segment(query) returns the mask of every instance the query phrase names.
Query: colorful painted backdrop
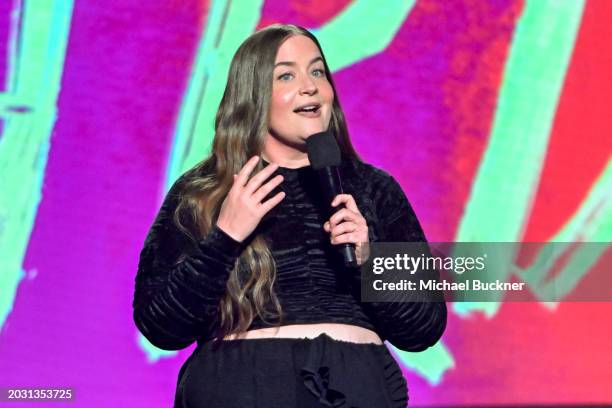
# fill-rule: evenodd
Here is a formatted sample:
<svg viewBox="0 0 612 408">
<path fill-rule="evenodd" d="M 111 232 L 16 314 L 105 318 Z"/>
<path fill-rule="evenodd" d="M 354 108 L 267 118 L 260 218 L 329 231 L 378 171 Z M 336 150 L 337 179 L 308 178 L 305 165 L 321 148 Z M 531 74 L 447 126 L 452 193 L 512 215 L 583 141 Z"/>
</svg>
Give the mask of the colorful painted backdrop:
<svg viewBox="0 0 612 408">
<path fill-rule="evenodd" d="M 0 387 L 75 387 L 75 407 L 170 407 L 179 369 L 194 347 L 173 354 L 154 348 L 139 334 L 132 321 L 132 297 L 139 250 L 166 189 L 178 175 L 207 154 L 213 133 L 212 124 L 234 50 L 253 31 L 274 22 L 290 22 L 312 29 L 321 42 L 332 69 L 353 142 L 363 158 L 398 178 L 416 211 L 430 241 L 612 241 L 612 126 L 609 100 L 612 95 L 612 2 L 607 0 L 327 0 L 323 1 L 203 0 L 109 1 L 93 0 L 3 0 L 0 6 L 0 263 Z M 409 382 L 411 405 L 612 403 L 609 369 L 612 365 L 612 303 L 538 302 L 538 285 L 533 285 L 533 303 L 451 303 L 448 329 L 438 346 L 416 355 L 392 349 Z"/>
</svg>

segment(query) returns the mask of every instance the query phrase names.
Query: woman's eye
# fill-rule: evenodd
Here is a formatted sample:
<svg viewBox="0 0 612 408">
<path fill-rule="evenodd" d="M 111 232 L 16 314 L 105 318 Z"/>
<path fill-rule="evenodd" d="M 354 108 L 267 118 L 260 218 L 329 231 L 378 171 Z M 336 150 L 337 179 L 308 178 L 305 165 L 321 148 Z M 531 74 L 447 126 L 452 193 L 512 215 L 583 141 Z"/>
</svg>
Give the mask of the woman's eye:
<svg viewBox="0 0 612 408">
<path fill-rule="evenodd" d="M 293 75 L 289 73 L 283 73 L 285 74 L 281 74 L 278 78 L 280 80 L 287 80 Z"/>
<path fill-rule="evenodd" d="M 322 69 L 315 69 L 314 71 L 313 69 L 313 74 L 318 77 L 324 77 L 325 75 L 325 71 Z"/>
</svg>

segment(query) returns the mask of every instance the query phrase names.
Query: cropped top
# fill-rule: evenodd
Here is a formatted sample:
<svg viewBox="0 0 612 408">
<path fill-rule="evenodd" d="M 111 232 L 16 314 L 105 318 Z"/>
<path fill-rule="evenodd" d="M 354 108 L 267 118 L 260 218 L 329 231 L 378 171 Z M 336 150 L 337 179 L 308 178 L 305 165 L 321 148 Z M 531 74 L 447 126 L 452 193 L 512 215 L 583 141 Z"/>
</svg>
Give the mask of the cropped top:
<svg viewBox="0 0 612 408">
<path fill-rule="evenodd" d="M 264 216 L 251 236 L 263 234 L 276 264 L 276 277 L 273 288 L 281 305 L 284 324 L 335 323 L 351 324 L 372 330 L 399 349 L 420 352 L 436 343 L 446 328 L 447 310 L 442 293 L 434 292 L 435 299 L 404 302 L 361 302 L 359 282 L 360 268 L 344 267 L 322 225 L 327 221 L 326 210 L 320 198 L 317 173 L 309 166 L 294 169 L 279 167 L 275 174 L 283 174 L 284 180 L 268 197 L 281 190 L 287 193 L 281 202 Z M 168 192 L 147 236 L 139 260 L 133 303 L 133 316 L 137 328 L 156 347 L 167 350 L 183 349 L 196 341 L 205 342 L 214 338 L 219 324 L 219 301 L 225 292 L 228 278 L 246 244 L 235 240 L 214 224 L 209 233 L 199 240 L 192 240 L 175 226 L 173 216 L 187 172 L 177 180 Z M 353 196 L 360 211 L 367 222 L 370 242 L 425 242 L 425 236 L 413 210 L 397 181 L 385 171 L 356 159 L 343 158 L 341 167 L 343 191 Z M 256 315 L 248 330 L 267 327 Z"/>
</svg>

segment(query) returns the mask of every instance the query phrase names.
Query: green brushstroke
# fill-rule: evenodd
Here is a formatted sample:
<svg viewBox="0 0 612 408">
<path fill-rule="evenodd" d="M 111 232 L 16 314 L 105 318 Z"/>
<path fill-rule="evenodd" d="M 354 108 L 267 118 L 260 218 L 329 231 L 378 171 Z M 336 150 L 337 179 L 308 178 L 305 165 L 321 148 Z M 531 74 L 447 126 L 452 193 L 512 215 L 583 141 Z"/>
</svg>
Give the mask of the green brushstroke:
<svg viewBox="0 0 612 408">
<path fill-rule="evenodd" d="M 588 193 L 586 198 L 567 224 L 562 228 L 538 254 L 530 266 L 523 270 L 516 268 L 515 273 L 528 284 L 531 291 L 540 299 L 561 299 L 571 293 L 593 266 L 597 263 L 612 241 L 612 158 L 608 163 Z M 561 269 L 552 279 L 548 279 L 555 264 L 565 257 L 567 257 Z M 554 306 L 554 302 L 547 302 L 548 306 Z M 598 245 L 593 243 L 603 243 Z"/>
<path fill-rule="evenodd" d="M 211 4 L 206 26 L 204 27 L 185 95 L 176 124 L 173 146 L 169 160 L 166 181 L 166 190 L 178 176 L 204 158 L 210 150 L 214 132 L 214 118 L 224 90 L 230 63 L 235 52 L 244 39 L 254 31 L 260 19 L 263 0 L 235 2 L 224 0 L 214 0 Z"/>
<path fill-rule="evenodd" d="M 169 351 L 160 349 L 151 344 L 139 331 L 137 334 L 137 342 L 141 349 L 146 351 L 147 362 L 152 364 L 159 360 L 163 358 L 171 357 L 177 355 L 177 351 Z"/>
<path fill-rule="evenodd" d="M 353 1 L 339 14 L 317 30 L 312 30 L 323 48 L 330 70 L 337 71 L 372 56 L 384 51 L 394 38 L 406 19 L 415 4 L 415 0 L 388 0 L 382 5 L 378 1 Z"/>
<path fill-rule="evenodd" d="M 4 324 L 12 308 L 19 283 L 25 276 L 22 265 L 39 204 L 51 135 L 57 116 L 56 104 L 59 93 L 73 6 L 72 0 L 24 1 L 22 9 L 13 9 L 10 29 L 6 92 L 0 97 L 0 114 L 5 123 L 0 143 L 0 229 L 0 327 Z M 16 113 L 15 107 L 27 107 L 27 113 Z M 15 2 L 17 8 L 22 2 Z M 21 28 L 18 24 L 21 17 Z"/>
<path fill-rule="evenodd" d="M 444 373 L 448 370 L 455 367 L 455 362 L 451 354 L 441 341 L 430 348 L 422 352 L 409 352 L 403 351 L 394 347 L 391 347 L 392 354 L 405 366 L 410 370 L 415 372 L 428 381 L 432 385 L 437 385 L 441 383 Z"/>
<path fill-rule="evenodd" d="M 560 2 L 553 0 L 527 1 L 514 34 L 500 92 L 490 140 L 480 166 L 455 239 L 461 242 L 521 242 L 540 179 L 552 126 L 568 66 L 573 50 L 584 7 L 584 0 Z M 490 317 L 498 310 L 500 303 L 461 302 L 452 304 L 454 311 L 463 316 L 473 311 L 480 310 Z M 509 250 L 505 264 L 510 265 L 517 253 Z M 498 271 L 492 271 L 503 279 L 504 274 Z"/>
</svg>

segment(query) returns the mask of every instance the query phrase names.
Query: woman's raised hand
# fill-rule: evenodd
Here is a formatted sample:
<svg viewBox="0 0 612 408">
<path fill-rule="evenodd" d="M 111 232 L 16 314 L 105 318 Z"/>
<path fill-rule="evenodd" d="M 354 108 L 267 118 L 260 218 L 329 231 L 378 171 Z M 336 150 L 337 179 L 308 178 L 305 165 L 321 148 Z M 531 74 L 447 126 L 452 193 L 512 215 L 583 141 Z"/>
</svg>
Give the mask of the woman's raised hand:
<svg viewBox="0 0 612 408">
<path fill-rule="evenodd" d="M 236 240 L 241 242 L 249 236 L 255 229 L 265 214 L 278 204 L 285 196 L 285 192 L 280 192 L 262 203 L 263 198 L 282 182 L 284 176 L 278 175 L 265 184 L 261 184 L 272 175 L 278 168 L 278 164 L 270 164 L 249 179 L 250 175 L 259 161 L 259 157 L 255 156 L 248 160 L 238 174 L 234 176 L 234 182 L 222 204 L 217 222 L 217 226 L 227 234 Z"/>
</svg>

